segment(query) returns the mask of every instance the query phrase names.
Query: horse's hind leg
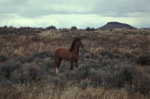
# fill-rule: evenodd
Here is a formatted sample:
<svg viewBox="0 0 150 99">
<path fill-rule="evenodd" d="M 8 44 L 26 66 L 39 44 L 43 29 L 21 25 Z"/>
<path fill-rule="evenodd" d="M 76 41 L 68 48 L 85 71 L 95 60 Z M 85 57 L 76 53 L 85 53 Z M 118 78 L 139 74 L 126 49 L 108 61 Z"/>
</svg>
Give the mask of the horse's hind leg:
<svg viewBox="0 0 150 99">
<path fill-rule="evenodd" d="M 78 61 L 75 61 L 75 65 L 77 69 L 78 67 Z"/>
<path fill-rule="evenodd" d="M 73 61 L 71 61 L 71 70 L 73 70 Z"/>
<path fill-rule="evenodd" d="M 59 73 L 60 72 L 59 69 L 62 59 L 59 57 L 55 57 L 55 65 L 56 73 Z"/>
</svg>

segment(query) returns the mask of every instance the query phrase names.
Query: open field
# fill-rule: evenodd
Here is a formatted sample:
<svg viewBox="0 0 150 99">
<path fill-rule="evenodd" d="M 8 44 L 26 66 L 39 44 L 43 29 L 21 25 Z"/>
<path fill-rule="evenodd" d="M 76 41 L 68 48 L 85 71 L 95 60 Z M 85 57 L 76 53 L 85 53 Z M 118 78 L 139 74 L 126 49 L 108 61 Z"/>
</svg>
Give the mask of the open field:
<svg viewBox="0 0 150 99">
<path fill-rule="evenodd" d="M 103 99 L 150 99 L 150 33 L 150 29 L 125 29 L 103 30 L 94 30 L 90 31 L 82 30 L 54 30 L 43 30 L 40 32 L 29 33 L 25 31 L 22 33 L 14 33 L 0 34 L 0 98 L 3 99 L 36 99 L 34 98 L 41 99 Z M 61 47 L 70 48 L 72 41 L 75 37 L 81 37 L 84 45 L 84 49 L 80 49 L 79 68 L 70 71 L 70 63 L 63 61 L 60 68 L 61 74 L 55 74 L 54 62 L 54 58 L 53 53 L 55 49 Z"/>
</svg>

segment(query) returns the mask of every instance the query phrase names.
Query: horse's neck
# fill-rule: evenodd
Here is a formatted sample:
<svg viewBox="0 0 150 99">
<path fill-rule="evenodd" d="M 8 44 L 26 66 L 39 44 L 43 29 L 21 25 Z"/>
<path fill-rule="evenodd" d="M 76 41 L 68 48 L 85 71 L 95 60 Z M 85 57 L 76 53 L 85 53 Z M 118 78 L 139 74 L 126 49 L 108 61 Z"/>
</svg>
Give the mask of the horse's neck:
<svg viewBox="0 0 150 99">
<path fill-rule="evenodd" d="M 77 56 L 79 53 L 79 47 L 75 46 L 74 50 L 73 50 Z"/>
</svg>

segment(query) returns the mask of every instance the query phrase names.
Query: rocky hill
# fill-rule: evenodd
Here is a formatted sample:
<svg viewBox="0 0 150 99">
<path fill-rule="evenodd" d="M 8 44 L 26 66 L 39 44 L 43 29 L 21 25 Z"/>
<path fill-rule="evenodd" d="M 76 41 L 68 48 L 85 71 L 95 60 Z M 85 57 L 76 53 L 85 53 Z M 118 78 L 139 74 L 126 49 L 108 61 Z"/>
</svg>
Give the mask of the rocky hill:
<svg viewBox="0 0 150 99">
<path fill-rule="evenodd" d="M 132 26 L 124 23 L 114 22 L 108 22 L 107 24 L 99 28 L 100 29 L 119 29 L 123 28 L 128 29 L 134 29 L 136 28 Z"/>
</svg>

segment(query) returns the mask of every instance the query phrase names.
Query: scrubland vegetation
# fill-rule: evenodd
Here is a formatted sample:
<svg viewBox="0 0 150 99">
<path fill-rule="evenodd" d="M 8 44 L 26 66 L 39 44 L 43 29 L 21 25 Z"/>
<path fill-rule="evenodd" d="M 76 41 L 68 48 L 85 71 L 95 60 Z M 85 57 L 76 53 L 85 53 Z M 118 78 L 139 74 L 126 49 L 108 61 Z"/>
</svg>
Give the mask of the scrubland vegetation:
<svg viewBox="0 0 150 99">
<path fill-rule="evenodd" d="M 11 33 L 12 29 L 9 33 L 1 33 L 5 30 L 1 30 L 0 39 L 0 98 L 3 99 L 44 99 L 109 99 L 149 99 L 150 97 L 150 35 L 150 30 L 146 29 L 124 29 L 102 30 L 97 30 L 92 28 L 88 28 L 85 30 L 80 30 L 73 26 L 70 30 L 66 29 L 57 29 L 53 27 L 48 27 L 46 30 L 38 29 L 39 32 L 28 33 L 29 31 L 22 33 Z M 82 41 L 85 48 L 80 50 L 79 67 L 71 71 L 69 62 L 63 61 L 60 68 L 61 74 L 55 74 L 53 51 L 57 48 L 61 47 L 70 48 L 72 40 L 76 37 L 79 37 L 83 39 Z"/>
</svg>

